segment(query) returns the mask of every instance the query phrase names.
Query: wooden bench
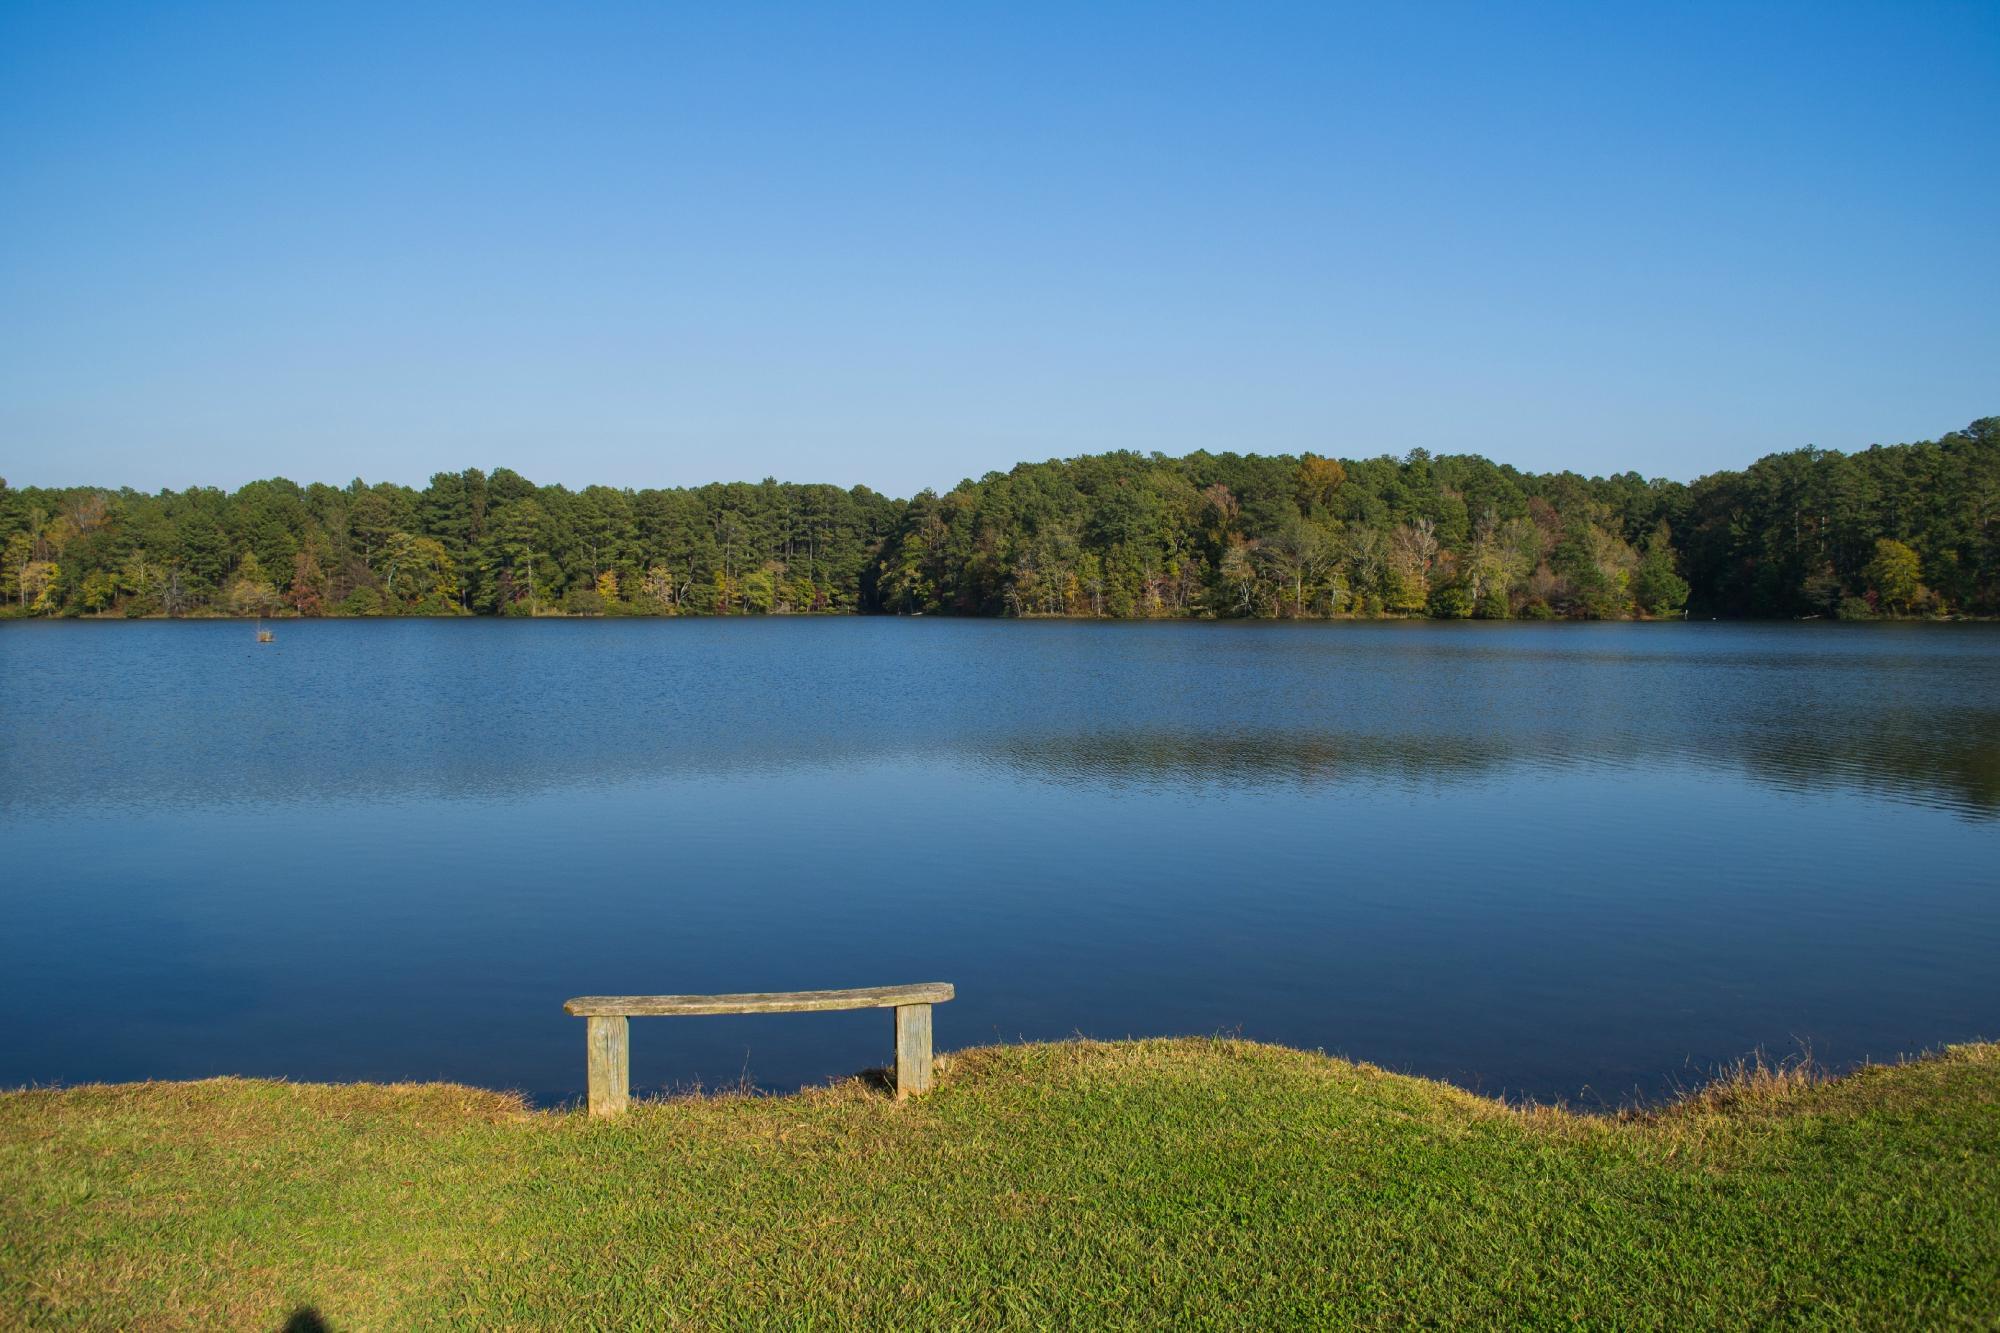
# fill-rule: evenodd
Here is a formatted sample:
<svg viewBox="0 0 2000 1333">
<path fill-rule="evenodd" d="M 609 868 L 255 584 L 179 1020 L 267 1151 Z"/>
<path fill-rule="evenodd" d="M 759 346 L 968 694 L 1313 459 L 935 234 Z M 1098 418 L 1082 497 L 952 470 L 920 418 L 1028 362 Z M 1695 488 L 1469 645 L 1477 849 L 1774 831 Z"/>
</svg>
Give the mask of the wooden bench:
<svg viewBox="0 0 2000 1333">
<path fill-rule="evenodd" d="M 895 1009 L 896 1096 L 899 1100 L 929 1090 L 933 1079 L 932 1005 L 952 1000 L 956 991 L 950 983 L 922 983 L 879 988 L 721 995 L 611 996 L 576 997 L 565 1002 L 565 1012 L 586 1018 L 588 1105 L 591 1116 L 616 1116 L 627 1108 L 629 1093 L 629 1017 L 781 1013 L 877 1008 Z"/>
</svg>

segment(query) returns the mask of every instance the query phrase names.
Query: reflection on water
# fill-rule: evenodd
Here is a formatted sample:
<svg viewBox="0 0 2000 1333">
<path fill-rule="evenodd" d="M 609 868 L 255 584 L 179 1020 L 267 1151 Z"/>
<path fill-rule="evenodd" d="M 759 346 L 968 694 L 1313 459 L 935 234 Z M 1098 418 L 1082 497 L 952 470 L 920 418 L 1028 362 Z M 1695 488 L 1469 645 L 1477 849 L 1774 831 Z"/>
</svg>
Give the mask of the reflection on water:
<svg viewBox="0 0 2000 1333">
<path fill-rule="evenodd" d="M 0 629 L 0 820 L 12 871 L 0 889 L 0 1082 L 238 1071 L 313 1077 L 450 1077 L 564 1096 L 581 1077 L 560 999 L 578 991 L 767 989 L 945 977 L 961 985 L 940 1040 L 1231 1029 L 1536 1096 L 1626 1096 L 1759 1046 L 1809 1039 L 1835 1062 L 2000 1030 L 2000 634 L 1985 626 L 1163 625 L 778 620 L 755 622 L 293 623 L 268 647 L 238 623 L 17 625 Z M 778 1087 L 839 1073 L 880 1056 L 866 1018 L 663 1023 L 654 1082 L 752 1074 Z M 903 919 L 930 923 L 913 939 L 884 930 Z"/>
<path fill-rule="evenodd" d="M 1649 737 L 1631 734 L 1578 744 L 1518 743 L 1478 735 L 1452 738 L 1345 735 L 1108 734 L 1043 738 L 1005 743 L 980 758 L 1052 782 L 1151 788 L 1205 785 L 1389 783 L 1418 788 L 1490 780 L 1506 769 L 1614 764 L 1638 767 L 1671 763 L 1728 768 L 1783 790 L 1840 789 L 1948 808 L 1970 818 L 1990 818 L 2000 811 L 2000 747 L 1986 737 L 2000 736 L 2000 712 L 1967 709 L 1959 731 L 1933 740 L 1912 727 L 1878 726 L 1871 734 L 1732 736 L 1727 743 L 1700 748 L 1649 744 Z"/>
<path fill-rule="evenodd" d="M 0 639 L 7 667 L 4 810 L 358 799 L 497 798 L 536 789 L 914 758 L 1014 768 L 1039 779 L 1083 784 L 1440 783 L 1489 779 L 1498 768 L 1609 764 L 1723 767 L 1793 791 L 1827 787 L 1937 805 L 1983 819 L 2000 811 L 2000 639 L 1986 627 L 1614 626 L 1158 626 L 776 621 L 515 624 L 323 622 L 290 626 L 282 650 L 254 647 L 235 624 L 19 626 Z"/>
</svg>

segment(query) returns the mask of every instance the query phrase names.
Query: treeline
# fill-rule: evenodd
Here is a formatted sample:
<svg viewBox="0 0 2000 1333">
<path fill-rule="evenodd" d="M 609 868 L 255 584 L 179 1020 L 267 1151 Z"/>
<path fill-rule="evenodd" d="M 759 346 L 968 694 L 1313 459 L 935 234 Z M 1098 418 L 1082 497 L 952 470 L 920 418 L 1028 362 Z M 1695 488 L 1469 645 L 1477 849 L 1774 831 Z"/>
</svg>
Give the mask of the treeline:
<svg viewBox="0 0 2000 1333">
<path fill-rule="evenodd" d="M 2000 418 L 1986 418 L 1939 440 L 1845 453 L 1802 448 L 1688 484 L 1624 475 L 1529 474 L 1475 455 L 1333 458 L 1198 453 L 1179 458 L 1123 452 L 1025 465 L 902 502 L 866 489 L 761 482 L 659 490 L 538 486 L 508 469 L 436 474 L 425 488 L 256 481 L 235 492 L 0 487 L 0 594 L 10 615 L 797 614 L 881 611 L 981 615 L 1315 618 L 1337 616 L 1621 618 L 1683 614 L 1790 617 L 2000 613 Z"/>
<path fill-rule="evenodd" d="M 149 495 L 128 490 L 0 488 L 0 529 L 5 545 L 5 587 L 18 614 L 265 614 L 338 615 L 782 613 L 861 610 L 871 603 L 873 557 L 899 521 L 905 505 L 861 488 L 762 482 L 644 491 L 535 485 L 512 471 L 438 473 L 422 491 L 387 483 L 301 486 L 283 479 L 254 482 L 231 494 L 207 487 Z"/>
</svg>

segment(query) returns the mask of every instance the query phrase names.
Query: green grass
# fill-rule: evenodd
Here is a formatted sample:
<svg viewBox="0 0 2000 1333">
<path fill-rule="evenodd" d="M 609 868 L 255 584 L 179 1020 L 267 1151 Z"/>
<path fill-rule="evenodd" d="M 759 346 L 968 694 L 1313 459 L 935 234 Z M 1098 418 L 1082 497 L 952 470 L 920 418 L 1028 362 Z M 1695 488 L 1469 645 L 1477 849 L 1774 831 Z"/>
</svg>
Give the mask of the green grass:
<svg viewBox="0 0 2000 1333">
<path fill-rule="evenodd" d="M 1089 1326 L 1368 1324 L 1992 1326 L 2000 1319 L 2000 1046 L 1972 1046 L 1823 1083 L 1765 1074 L 1736 1077 L 1663 1112 L 1612 1118 L 1510 1108 L 1447 1086 L 1293 1050 L 1220 1039 L 1006 1046 L 948 1056 L 930 1097 L 898 1106 L 859 1081 L 798 1095 L 644 1103 L 616 1123 L 526 1110 L 512 1097 L 455 1086 L 307 1085 L 230 1079 L 0 1094 L 0 1324 L 275 1327 L 307 1308 L 335 1328 L 434 1325 Z"/>
</svg>

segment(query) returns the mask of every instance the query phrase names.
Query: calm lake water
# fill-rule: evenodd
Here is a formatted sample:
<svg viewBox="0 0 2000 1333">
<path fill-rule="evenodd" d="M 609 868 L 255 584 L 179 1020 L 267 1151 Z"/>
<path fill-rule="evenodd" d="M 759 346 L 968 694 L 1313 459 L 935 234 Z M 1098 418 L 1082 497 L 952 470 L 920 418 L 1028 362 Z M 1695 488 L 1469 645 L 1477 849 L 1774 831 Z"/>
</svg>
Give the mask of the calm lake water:
<svg viewBox="0 0 2000 1333">
<path fill-rule="evenodd" d="M 0 1085 L 240 1073 L 310 1079 L 453 1079 L 563 1100 L 581 1093 L 584 1025 L 559 1009 L 570 994 L 767 990 L 949 979 L 961 997 L 935 1015 L 941 1047 L 1025 1038 L 1228 1032 L 1330 1051 L 1484 1090 L 1599 1104 L 1658 1094 L 1756 1048 L 1843 1064 L 2000 1032 L 2000 632 L 1985 626 L 1343 624 L 1310 626 L 775 619 L 758 621 L 284 622 L 268 647 L 243 622 L 14 624 L 0 631 Z M 816 1083 L 887 1059 L 888 1014 L 635 1021 L 634 1087 Z"/>
</svg>

